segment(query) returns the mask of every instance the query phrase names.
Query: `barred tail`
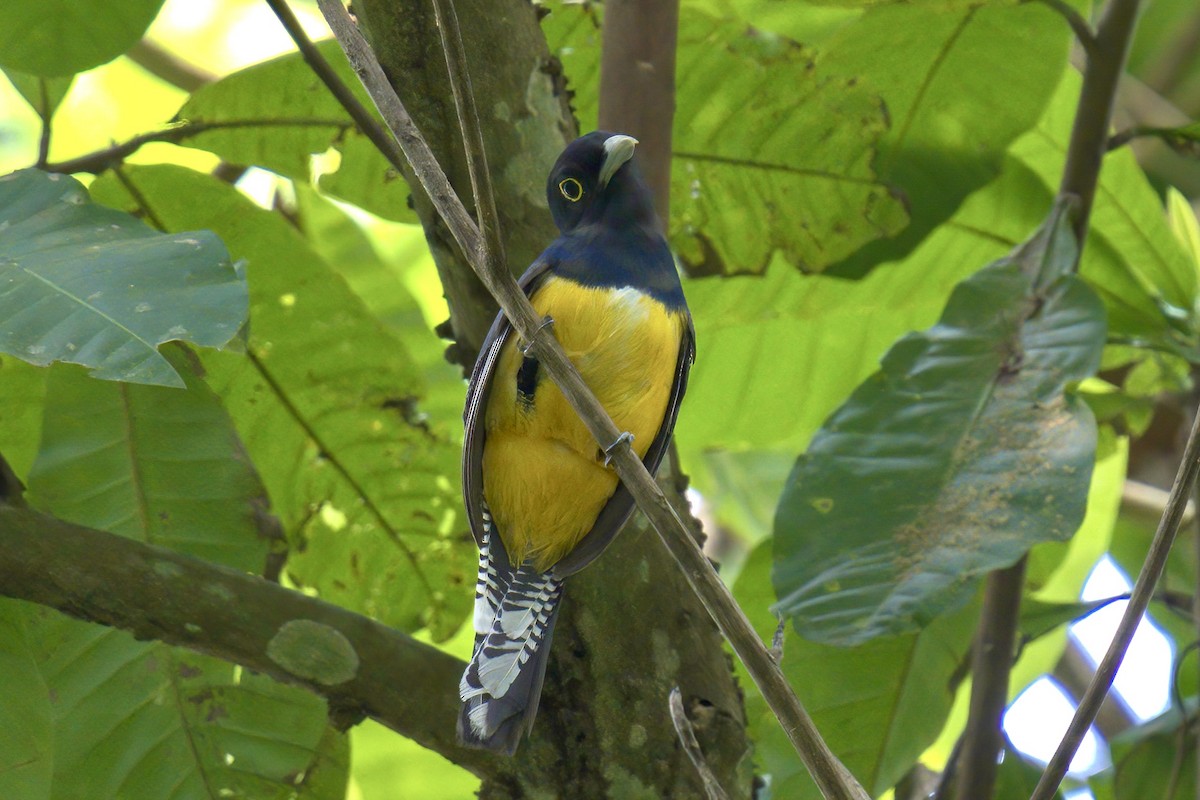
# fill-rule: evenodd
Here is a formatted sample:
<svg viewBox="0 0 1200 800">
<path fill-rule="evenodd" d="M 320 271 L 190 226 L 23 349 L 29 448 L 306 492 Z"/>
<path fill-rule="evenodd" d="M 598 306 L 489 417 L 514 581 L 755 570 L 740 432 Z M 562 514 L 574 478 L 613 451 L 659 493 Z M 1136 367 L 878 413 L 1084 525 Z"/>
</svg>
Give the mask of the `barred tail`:
<svg viewBox="0 0 1200 800">
<path fill-rule="evenodd" d="M 523 735 L 531 729 L 538 706 L 562 582 L 548 574 L 536 572 L 528 563 L 513 571 L 502 546 L 489 547 L 490 520 L 485 523 L 484 545 L 481 549 L 479 581 L 477 585 L 475 617 L 476 640 L 472 659 L 460 683 L 460 695 L 463 705 L 458 724 L 458 736 L 464 744 L 512 754 Z"/>
</svg>

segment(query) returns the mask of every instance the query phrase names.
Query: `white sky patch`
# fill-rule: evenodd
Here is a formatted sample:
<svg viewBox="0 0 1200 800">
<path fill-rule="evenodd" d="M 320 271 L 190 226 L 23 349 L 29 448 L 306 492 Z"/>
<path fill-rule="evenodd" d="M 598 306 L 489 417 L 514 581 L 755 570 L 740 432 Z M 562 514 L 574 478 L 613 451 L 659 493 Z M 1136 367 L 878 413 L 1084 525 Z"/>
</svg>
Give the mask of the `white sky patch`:
<svg viewBox="0 0 1200 800">
<path fill-rule="evenodd" d="M 1143 617 L 1114 681 L 1115 689 L 1126 703 L 1143 721 L 1158 715 L 1168 708 L 1173 655 L 1170 642 L 1154 625 Z M 1094 664 L 1099 662 L 1107 649 L 1121 617 L 1129 603 L 1118 600 L 1072 626 L 1072 632 Z M 1086 601 L 1106 598 L 1128 592 L 1132 585 L 1119 568 L 1106 556 L 1098 562 L 1082 591 L 1082 599 Z"/>
<path fill-rule="evenodd" d="M 1043 763 L 1048 762 L 1066 731 L 1075 709 L 1071 700 L 1053 680 L 1043 677 L 1031 684 L 1013 703 L 1005 714 L 1004 728 L 1013 745 L 1023 753 Z M 1078 775 L 1089 774 L 1105 766 L 1106 756 L 1100 751 L 1100 740 L 1094 729 L 1090 728 L 1070 765 L 1070 773 Z"/>
<path fill-rule="evenodd" d="M 274 57 L 292 51 L 296 46 L 268 6 L 264 4 L 254 4 L 242 8 L 235 18 L 230 22 L 224 44 L 225 54 L 234 69 Z M 314 40 L 327 38 L 331 35 L 320 13 L 316 9 L 296 4 L 292 9 L 307 34 Z"/>
</svg>

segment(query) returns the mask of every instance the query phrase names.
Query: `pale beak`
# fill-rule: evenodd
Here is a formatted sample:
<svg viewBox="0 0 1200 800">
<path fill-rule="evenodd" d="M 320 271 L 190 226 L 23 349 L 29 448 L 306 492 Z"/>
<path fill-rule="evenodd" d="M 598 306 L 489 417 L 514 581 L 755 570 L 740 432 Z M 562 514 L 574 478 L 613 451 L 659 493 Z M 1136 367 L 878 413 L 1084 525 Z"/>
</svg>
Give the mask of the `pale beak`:
<svg viewBox="0 0 1200 800">
<path fill-rule="evenodd" d="M 605 140 L 604 145 L 605 156 L 599 174 L 599 187 L 605 187 L 618 169 L 632 158 L 638 140 L 630 136 L 624 135 L 614 135 Z"/>
</svg>

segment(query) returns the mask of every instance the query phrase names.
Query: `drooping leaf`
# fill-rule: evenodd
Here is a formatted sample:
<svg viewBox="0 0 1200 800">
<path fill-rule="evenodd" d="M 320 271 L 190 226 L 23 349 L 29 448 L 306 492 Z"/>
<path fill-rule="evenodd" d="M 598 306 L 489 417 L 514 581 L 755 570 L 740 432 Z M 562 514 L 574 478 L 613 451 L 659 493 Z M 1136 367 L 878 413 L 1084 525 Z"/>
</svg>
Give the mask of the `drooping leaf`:
<svg viewBox="0 0 1200 800">
<path fill-rule="evenodd" d="M 382 155 L 355 127 L 347 113 L 297 52 L 245 68 L 197 90 L 175 116 L 178 120 L 226 126 L 186 139 L 185 145 L 208 150 L 232 163 L 263 167 L 302 183 L 310 182 L 313 156 L 335 148 L 339 155 L 339 168 L 319 179 L 322 190 L 388 219 L 417 222 L 408 204 L 408 186 Z M 366 108 L 374 108 L 336 41 L 327 41 L 317 47 Z"/>
<path fill-rule="evenodd" d="M 80 72 L 107 62 L 129 49 L 144 33 L 156 16 L 165 0 L 123 0 L 118 5 L 104 0 L 8 0 L 0 6 L 0 66 L 40 76 L 61 76 Z"/>
<path fill-rule="evenodd" d="M 902 338 L 883 359 L 881 371 L 869 378 L 825 424 L 796 465 L 776 514 L 774 580 L 781 612 L 792 618 L 803 635 L 821 641 L 846 644 L 920 628 L 970 597 L 981 574 L 1013 562 L 1039 541 L 1067 539 L 1082 520 L 1096 445 L 1095 422 L 1085 404 L 1062 391 L 1067 382 L 1084 378 L 1097 368 L 1105 332 L 1102 306 L 1086 285 L 1071 273 L 1077 250 L 1063 207 L 1058 205 L 1038 234 L 1012 254 L 975 274 L 955 289 L 937 326 Z"/>
<path fill-rule="evenodd" d="M 183 381 L 156 348 L 167 341 L 186 341 L 209 347 L 224 347 L 234 336 L 246 317 L 247 297 L 244 280 L 237 275 L 221 242 L 209 231 L 158 234 L 129 215 L 91 203 L 84 188 L 72 178 L 28 169 L 0 178 L 0 274 L 6 285 L 0 293 L 0 317 L 7 321 L 0 333 L 0 350 L 39 366 L 60 361 L 88 366 L 95 378 L 182 387 Z"/>
<path fill-rule="evenodd" d="M 94 527 L 248 571 L 261 572 L 268 550 L 265 494 L 238 441 L 232 423 L 215 395 L 189 371 L 184 352 L 171 353 L 186 377 L 187 390 L 96 381 L 69 367 L 54 367 L 47 382 L 40 449 L 29 476 L 29 499 L 31 504 L 62 519 Z"/>
<path fill-rule="evenodd" d="M 53 78 L 48 78 L 32 75 L 14 70 L 4 69 L 4 73 L 20 94 L 43 120 L 49 119 L 65 97 L 73 82 L 75 75 Z"/>
<path fill-rule="evenodd" d="M 406 630 L 429 626 L 437 639 L 447 636 L 459 627 L 470 606 L 475 554 L 458 496 L 458 446 L 423 425 L 421 376 L 399 340 L 370 315 L 346 285 L 283 218 L 256 207 L 230 187 L 206 175 L 166 166 L 128 169 L 126 175 L 168 228 L 207 227 L 218 232 L 238 257 L 245 259 L 252 301 L 248 354 L 202 353 L 209 381 L 224 401 L 294 545 L 286 566 L 291 579 L 328 599 Z M 130 202 L 119 186 L 102 178 L 93 190 L 116 203 Z"/>
<path fill-rule="evenodd" d="M 936 738 L 949 712 L 973 633 L 978 607 L 974 605 L 941 619 L 919 633 L 886 638 L 850 647 L 837 647 L 806 641 L 790 630 L 785 635 L 782 669 L 831 748 L 871 794 L 877 797 L 893 785 Z M 763 772 L 770 775 L 772 797 L 794 800 L 817 800 L 821 797 L 766 704 L 743 672 L 741 684 L 747 688 L 746 704 L 747 720 Z M 768 577 L 771 556 L 769 542 L 754 549 L 735 585 L 734 593 L 764 641 L 771 641 L 776 623 L 767 609 L 772 600 Z"/>
<path fill-rule="evenodd" d="M 49 695 L 27 639 L 23 604 L 4 598 L 0 600 L 0 682 L 5 688 L 0 694 L 0 796 L 25 800 L 50 800 L 53 766 L 53 730 Z"/>
<path fill-rule="evenodd" d="M 871 240 L 897 232 L 907 222 L 903 204 L 870 171 L 875 145 L 886 129 L 886 114 L 876 94 L 847 76 L 812 68 L 818 54 L 788 39 L 692 10 L 681 15 L 677 54 L 676 129 L 673 142 L 671 240 L 694 273 L 762 272 L 777 249 L 808 270 L 820 270 Z M 556 7 L 545 22 L 552 50 L 560 53 L 577 94 L 574 99 L 585 129 L 594 123 L 596 97 L 580 87 L 595 86 L 599 65 L 599 39 L 589 8 Z M 772 89 L 782 83 L 793 88 L 785 94 Z"/>
</svg>

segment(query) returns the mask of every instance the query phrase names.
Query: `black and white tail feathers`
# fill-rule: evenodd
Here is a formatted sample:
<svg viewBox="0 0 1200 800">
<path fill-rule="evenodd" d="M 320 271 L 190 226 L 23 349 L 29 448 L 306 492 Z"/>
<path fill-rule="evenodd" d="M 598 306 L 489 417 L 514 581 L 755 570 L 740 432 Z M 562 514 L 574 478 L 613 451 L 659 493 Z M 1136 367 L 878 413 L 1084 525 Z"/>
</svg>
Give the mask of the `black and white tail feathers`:
<svg viewBox="0 0 1200 800">
<path fill-rule="evenodd" d="M 474 624 L 476 635 L 472 659 L 460 683 L 460 694 L 463 704 L 458 723 L 458 738 L 467 745 L 513 754 L 522 736 L 531 729 L 538 706 L 562 584 L 553 574 L 536 572 L 528 562 L 513 570 L 502 543 L 492 541 L 493 529 L 490 514 L 484 510 L 484 530 L 475 600 Z"/>
</svg>

